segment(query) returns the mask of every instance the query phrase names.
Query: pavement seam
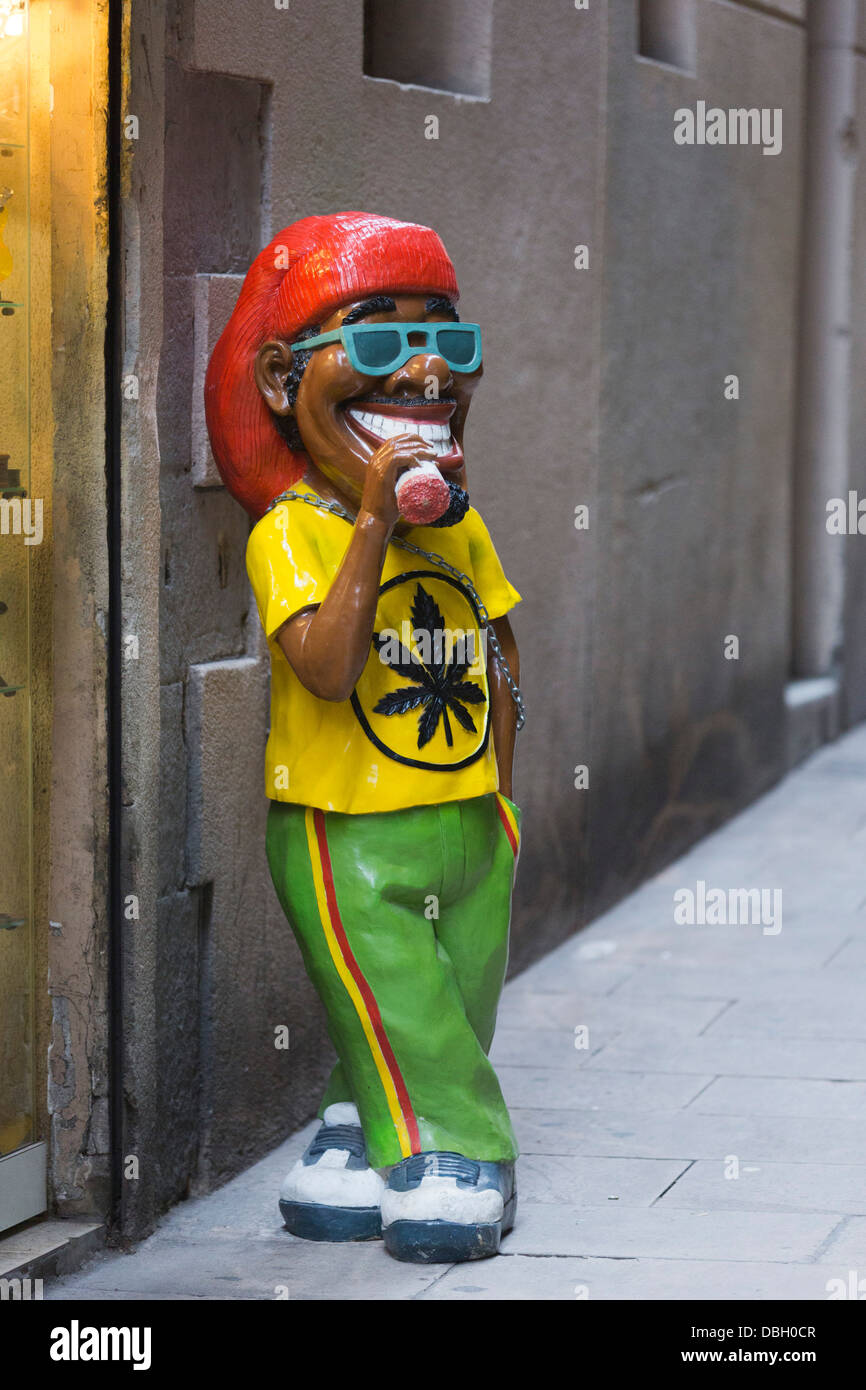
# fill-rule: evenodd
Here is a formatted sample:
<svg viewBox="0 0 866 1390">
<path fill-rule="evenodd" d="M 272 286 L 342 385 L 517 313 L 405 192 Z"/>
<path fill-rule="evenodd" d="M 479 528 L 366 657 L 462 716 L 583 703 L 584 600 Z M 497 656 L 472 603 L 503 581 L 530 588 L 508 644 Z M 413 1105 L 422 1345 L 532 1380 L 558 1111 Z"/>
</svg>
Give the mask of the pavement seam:
<svg viewBox="0 0 866 1390">
<path fill-rule="evenodd" d="M 508 1251 L 500 1250 L 499 1255 L 508 1258 L 544 1259 L 557 1260 L 578 1260 L 587 1261 L 593 1259 L 608 1259 L 615 1262 L 630 1262 L 649 1257 L 639 1256 L 600 1256 L 589 1254 L 569 1254 L 558 1252 L 548 1252 Z"/>
<path fill-rule="evenodd" d="M 533 1150 L 529 1156 L 534 1157 L 569 1158 L 608 1161 L 613 1160 L 659 1162 L 686 1162 L 682 1155 L 629 1155 L 601 1153 L 575 1154 L 562 1151 Z M 768 1166 L 777 1165 L 790 1166 L 866 1168 L 866 1164 L 805 1159 L 791 1159 L 777 1160 L 749 1154 L 740 1156 L 745 1162 L 754 1163 L 760 1162 Z M 690 1162 L 718 1162 L 718 1154 L 707 1154 Z"/>
<path fill-rule="evenodd" d="M 824 969 L 849 945 L 857 939 L 852 936 L 846 938 L 836 950 L 832 952 L 828 958 L 823 962 L 820 968 Z"/>
<path fill-rule="evenodd" d="M 760 1072 L 732 1072 L 722 1071 L 712 1079 L 755 1080 L 806 1081 L 826 1081 L 835 1084 L 866 1084 L 866 1077 L 814 1076 L 804 1076 L 792 1073 Z M 650 1069 L 646 1065 L 595 1070 L 590 1069 L 589 1060 L 584 1069 L 594 1077 L 618 1071 L 628 1074 L 676 1076 L 699 1076 L 704 1073 L 704 1069 L 692 1072 L 678 1068 L 671 1070 L 661 1066 Z M 807 1038 L 789 1038 L 790 1042 L 809 1042 Z M 550 1067 L 550 1071 L 565 1071 L 566 1067 Z M 775 1118 L 793 1118 L 786 1113 L 775 1116 Z M 800 1118 L 832 1118 L 834 1117 L 806 1116 Z M 568 1113 L 583 1113 L 576 1108 Z M 744 1114 L 741 1118 L 755 1118 Z M 717 1114 L 726 1112 L 700 1112 Z M 847 1117 L 838 1116 L 841 1120 Z"/>
<path fill-rule="evenodd" d="M 722 1005 L 718 1013 L 705 1024 L 703 1028 L 699 1030 L 697 1036 L 700 1037 L 704 1036 L 709 1028 L 722 1018 L 734 1005 L 740 1002 L 739 999 L 727 999 Z"/>
<path fill-rule="evenodd" d="M 509 1252 L 500 1251 L 501 1256 L 515 1258 L 579 1260 L 584 1261 L 638 1262 L 643 1261 L 674 1263 L 719 1264 L 733 1264 L 751 1267 L 757 1264 L 777 1266 L 782 1270 L 793 1268 L 810 1270 L 823 1268 L 812 1260 L 782 1260 L 768 1257 L 756 1260 L 746 1260 L 728 1255 L 718 1257 L 706 1256 L 693 1257 L 676 1255 L 640 1254 L 629 1256 L 622 1256 L 599 1254 L 549 1254 L 520 1251 Z"/>
<path fill-rule="evenodd" d="M 686 1164 L 682 1171 L 676 1175 L 672 1182 L 668 1184 L 668 1186 L 649 1204 L 650 1208 L 654 1207 L 676 1184 L 696 1163 L 697 1159 L 691 1159 Z"/>
<path fill-rule="evenodd" d="M 719 1075 L 717 1074 L 709 1078 L 705 1085 L 700 1088 L 681 1108 L 683 1112 L 689 1109 L 697 1099 L 708 1090 L 710 1086 L 714 1084 L 719 1079 Z M 699 1073 L 694 1074 L 699 1076 Z"/>
<path fill-rule="evenodd" d="M 628 975 L 613 985 L 600 996 L 603 998 L 611 998 L 616 992 L 620 988 L 631 980 L 634 975 L 638 975 L 644 967 L 642 963 L 635 965 Z"/>
<path fill-rule="evenodd" d="M 816 1264 L 820 1261 L 822 1255 L 827 1252 L 837 1236 L 855 1219 L 855 1214 L 849 1213 L 842 1216 L 837 1224 L 833 1229 L 818 1246 L 812 1259 L 809 1263 Z"/>
<path fill-rule="evenodd" d="M 408 1301 L 414 1301 L 423 1297 L 431 1290 L 455 1268 L 460 1267 L 456 1264 L 450 1264 L 444 1269 L 440 1275 L 434 1277 L 429 1284 L 425 1285 L 424 1288 L 418 1290 Z"/>
</svg>

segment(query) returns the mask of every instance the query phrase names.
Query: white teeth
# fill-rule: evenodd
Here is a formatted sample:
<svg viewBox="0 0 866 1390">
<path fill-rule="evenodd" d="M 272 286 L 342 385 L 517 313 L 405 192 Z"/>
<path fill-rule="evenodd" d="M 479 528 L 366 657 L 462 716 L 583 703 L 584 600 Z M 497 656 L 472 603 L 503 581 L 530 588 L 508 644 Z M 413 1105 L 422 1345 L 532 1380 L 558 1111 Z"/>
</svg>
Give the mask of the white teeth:
<svg viewBox="0 0 866 1390">
<path fill-rule="evenodd" d="M 394 417 L 352 408 L 348 410 L 349 415 L 367 430 L 383 439 L 406 433 L 419 435 L 432 446 L 435 453 L 440 456 L 451 452 L 454 445 L 448 423 L 430 422 L 415 422 L 409 417 Z"/>
</svg>

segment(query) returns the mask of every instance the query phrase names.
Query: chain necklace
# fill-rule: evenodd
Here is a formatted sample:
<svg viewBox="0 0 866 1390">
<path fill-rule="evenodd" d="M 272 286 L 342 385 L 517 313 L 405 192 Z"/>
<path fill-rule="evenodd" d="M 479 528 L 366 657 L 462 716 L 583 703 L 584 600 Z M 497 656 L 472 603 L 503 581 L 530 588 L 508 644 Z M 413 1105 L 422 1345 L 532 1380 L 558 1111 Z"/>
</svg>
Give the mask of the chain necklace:
<svg viewBox="0 0 866 1390">
<path fill-rule="evenodd" d="M 501 670 L 517 712 L 516 729 L 520 730 L 525 722 L 525 707 L 519 687 L 513 676 L 491 623 L 486 607 L 468 576 L 452 565 L 436 552 L 428 551 L 400 537 L 392 536 L 390 544 L 424 559 L 437 565 L 466 587 L 478 611 L 482 628 L 486 629 L 487 641 Z M 314 493 L 304 494 L 291 490 L 287 490 L 274 499 L 266 510 L 271 510 L 284 501 L 296 500 L 310 505 L 319 510 L 332 513 L 354 525 L 355 518 L 335 501 L 326 501 Z"/>
</svg>

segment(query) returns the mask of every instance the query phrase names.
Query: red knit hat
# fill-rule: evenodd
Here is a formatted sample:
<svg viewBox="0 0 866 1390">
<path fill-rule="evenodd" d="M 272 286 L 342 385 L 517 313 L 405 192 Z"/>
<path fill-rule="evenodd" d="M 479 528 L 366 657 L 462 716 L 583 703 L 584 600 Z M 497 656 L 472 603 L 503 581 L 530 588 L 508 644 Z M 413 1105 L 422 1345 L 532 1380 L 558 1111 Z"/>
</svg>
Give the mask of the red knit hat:
<svg viewBox="0 0 866 1390">
<path fill-rule="evenodd" d="M 438 235 L 429 228 L 359 211 L 305 218 L 282 230 L 255 260 L 246 277 L 232 315 L 213 352 L 204 381 L 206 419 L 213 453 L 226 488 L 258 520 L 272 500 L 301 477 L 306 461 L 304 453 L 291 450 L 277 430 L 274 417 L 254 382 L 254 360 L 260 345 L 272 337 L 291 343 L 304 328 L 319 324 L 343 303 L 378 292 L 442 294 L 456 301 L 458 292 L 454 268 Z"/>
</svg>

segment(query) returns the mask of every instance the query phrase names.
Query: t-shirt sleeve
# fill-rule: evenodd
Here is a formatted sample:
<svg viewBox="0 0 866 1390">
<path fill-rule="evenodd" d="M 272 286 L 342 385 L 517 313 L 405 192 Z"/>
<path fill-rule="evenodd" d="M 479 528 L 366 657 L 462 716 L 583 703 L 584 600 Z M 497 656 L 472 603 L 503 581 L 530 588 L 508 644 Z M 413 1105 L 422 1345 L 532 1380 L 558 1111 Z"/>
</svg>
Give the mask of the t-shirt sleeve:
<svg viewBox="0 0 866 1390">
<path fill-rule="evenodd" d="M 505 615 L 521 601 L 521 596 L 507 578 L 486 527 L 479 514 L 473 510 L 469 514 L 473 523 L 469 541 L 470 556 L 475 587 L 485 605 L 490 619 Z"/>
<path fill-rule="evenodd" d="M 303 609 L 322 602 L 334 577 L 323 562 L 313 538 L 305 524 L 304 507 L 291 508 L 283 502 L 264 516 L 252 530 L 247 544 L 246 565 L 265 634 L 268 639 L 290 618 Z"/>
</svg>

